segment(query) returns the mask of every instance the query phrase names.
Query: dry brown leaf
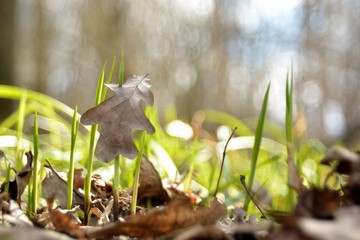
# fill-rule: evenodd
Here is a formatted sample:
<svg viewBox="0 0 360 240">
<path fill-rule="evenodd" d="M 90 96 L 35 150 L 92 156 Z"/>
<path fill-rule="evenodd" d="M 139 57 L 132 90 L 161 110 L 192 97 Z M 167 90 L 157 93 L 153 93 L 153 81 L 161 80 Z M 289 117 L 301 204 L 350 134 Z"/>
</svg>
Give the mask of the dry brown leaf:
<svg viewBox="0 0 360 240">
<path fill-rule="evenodd" d="M 340 195 L 338 191 L 332 190 L 326 188 L 320 189 L 314 187 L 302 193 L 299 197 L 297 205 L 295 210 L 294 217 L 311 217 L 323 219 L 327 219 L 332 218 L 334 213 L 339 209 L 340 205 Z"/>
<path fill-rule="evenodd" d="M 46 174 L 46 176 L 42 183 L 42 188 L 44 192 L 47 199 L 53 199 L 55 198 L 59 200 L 60 206 L 65 207 L 67 206 L 67 194 L 68 188 L 67 183 L 59 174 L 53 167 L 50 162 L 46 160 L 49 166 L 45 166 Z M 84 198 L 83 194 L 78 191 L 76 187 L 74 187 L 73 190 L 73 203 L 72 205 L 73 207 L 77 205 L 83 206 L 84 204 Z"/>
<path fill-rule="evenodd" d="M 164 189 L 162 185 L 162 181 L 158 173 L 150 161 L 144 156 L 143 156 L 141 165 L 139 181 L 140 185 L 138 189 L 138 202 L 145 198 L 149 198 L 156 201 L 160 201 L 161 203 L 168 202 L 169 198 L 168 194 Z"/>
<path fill-rule="evenodd" d="M 25 154 L 27 158 L 27 164 L 15 175 L 15 179 L 14 180 L 9 182 L 9 194 L 11 198 L 15 200 L 19 200 L 27 185 L 31 177 L 32 173 L 32 169 L 33 155 L 31 151 L 25 153 Z M 5 188 L 6 184 L 7 183 L 3 183 L 1 186 L 1 192 L 3 192 Z"/>
<path fill-rule="evenodd" d="M 132 76 L 120 87 L 116 84 L 107 84 L 106 86 L 116 93 L 116 94 L 95 107 L 90 109 L 83 114 L 81 118 L 81 123 L 87 125 L 98 124 L 99 126 L 100 137 L 97 143 L 95 154 L 97 158 L 105 162 L 109 162 L 110 161 L 120 154 L 130 159 L 135 158 L 138 154 L 137 148 L 132 138 L 132 132 L 134 129 L 145 130 L 150 134 L 155 132 L 154 127 L 144 114 L 142 103 L 144 102 L 150 105 L 152 105 L 154 101 L 153 95 L 150 89 L 151 85 L 150 80 L 147 76 Z"/>
<path fill-rule="evenodd" d="M 360 230 L 359 226 L 360 218 L 360 208 L 356 206 L 340 209 L 335 215 L 335 220 L 330 221 L 311 219 L 304 218 L 299 220 L 299 228 L 307 235 L 315 239 L 332 240 L 344 239 L 351 240 L 358 240 L 360 236 Z"/>
<path fill-rule="evenodd" d="M 139 214 L 131 217 L 125 222 L 112 223 L 100 228 L 101 227 L 87 228 L 86 231 L 86 236 L 90 238 L 109 238 L 113 236 L 124 235 L 132 237 L 153 237 L 165 234 L 197 224 L 202 225 L 210 225 L 215 223 L 220 218 L 226 215 L 226 207 L 216 199 L 211 202 L 210 208 L 200 207 L 194 211 L 189 199 L 185 198 L 171 200 L 169 205 L 161 209 L 155 209 L 143 215 Z"/>
<path fill-rule="evenodd" d="M 336 170 L 338 173 L 343 174 L 350 174 L 355 171 L 359 171 L 360 161 L 360 155 L 356 153 L 345 148 L 340 147 L 336 147 L 332 149 L 331 149 L 321 161 L 322 164 L 330 165 L 330 164 L 335 162 L 337 163 Z"/>
<path fill-rule="evenodd" d="M 66 233 L 71 236 L 81 239 L 84 239 L 85 235 L 84 231 L 76 221 L 67 214 L 62 212 L 58 210 L 54 210 L 50 211 L 50 218 L 52 223 L 57 231 L 61 232 Z"/>
</svg>

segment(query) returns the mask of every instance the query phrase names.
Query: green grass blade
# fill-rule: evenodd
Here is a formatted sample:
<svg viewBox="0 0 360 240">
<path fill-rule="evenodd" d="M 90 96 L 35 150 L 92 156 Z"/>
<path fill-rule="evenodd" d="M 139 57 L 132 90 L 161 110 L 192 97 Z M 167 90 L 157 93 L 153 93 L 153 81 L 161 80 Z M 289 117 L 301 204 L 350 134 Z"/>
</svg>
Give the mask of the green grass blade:
<svg viewBox="0 0 360 240">
<path fill-rule="evenodd" d="M 88 222 L 88 213 L 90 209 L 91 198 L 90 194 L 91 188 L 91 178 L 93 170 L 93 163 L 95 156 L 96 137 L 97 129 L 97 124 L 91 126 L 90 130 L 90 134 L 89 155 L 87 161 L 86 167 L 87 169 L 87 173 L 85 178 L 84 189 L 84 193 L 85 197 L 84 201 L 85 209 L 85 221 Z M 105 71 L 106 63 L 105 63 L 101 71 L 98 81 L 97 89 L 96 91 L 95 106 L 96 106 L 101 102 L 102 98 Z"/>
<path fill-rule="evenodd" d="M 25 90 L 23 90 L 21 96 L 19 106 L 18 116 L 17 127 L 17 133 L 16 138 L 17 136 L 16 149 L 16 156 L 15 169 L 19 170 L 22 166 L 22 157 L 20 153 L 22 151 L 20 151 L 22 146 L 21 145 L 23 132 L 23 128 L 24 124 L 26 107 L 27 97 L 27 91 Z"/>
<path fill-rule="evenodd" d="M 70 156 L 70 163 L 68 175 L 68 189 L 67 196 L 68 194 L 67 205 L 68 209 L 72 209 L 73 195 L 73 191 L 74 171 L 74 159 L 75 145 L 78 131 L 79 125 L 77 110 L 78 108 L 76 104 L 74 111 L 74 114 L 72 120 L 71 137 Z"/>
<path fill-rule="evenodd" d="M 293 144 L 293 130 L 292 126 L 293 120 L 293 72 L 291 68 L 291 72 L 290 83 L 289 82 L 289 72 L 287 72 L 286 81 L 286 127 L 286 135 L 287 143 Z"/>
<path fill-rule="evenodd" d="M 293 120 L 293 70 L 291 66 L 290 76 L 289 80 L 289 70 L 286 78 L 286 112 L 285 116 L 286 128 L 287 154 L 288 172 L 288 186 L 290 187 L 287 200 L 289 209 L 295 205 L 296 199 L 295 191 L 299 193 L 301 190 L 302 183 L 301 182 L 301 178 L 295 161 L 295 157 L 293 139 L 293 126 L 292 128 Z"/>
<path fill-rule="evenodd" d="M 248 190 L 251 194 L 255 177 L 257 163 L 262 137 L 264 124 L 265 122 L 267 106 L 270 87 L 270 83 L 269 82 L 263 101 L 261 111 L 259 115 L 259 116 L 256 129 L 254 145 L 252 153 L 250 172 L 248 183 Z M 246 211 L 250 202 L 250 196 L 246 195 L 246 196 L 244 208 Z"/>
<path fill-rule="evenodd" d="M 44 94 L 39 93 L 34 91 L 24 89 L 12 86 L 2 85 L 0 85 L 0 98 L 11 99 L 22 99 L 24 95 L 24 91 L 26 91 L 26 98 L 29 100 L 33 100 L 41 103 L 50 105 L 55 107 L 55 109 L 61 112 L 70 117 L 72 117 L 74 110 L 65 104 L 59 101 Z"/>
<path fill-rule="evenodd" d="M 119 194 L 120 174 L 120 162 L 123 161 L 122 156 L 120 155 L 116 157 L 114 161 L 114 170 L 113 187 L 114 207 L 114 220 L 115 222 L 118 218 L 119 210 Z M 122 52 L 119 68 L 118 85 L 122 87 L 124 75 L 124 56 Z"/>
<path fill-rule="evenodd" d="M 33 185 L 32 192 L 32 202 L 31 211 L 35 214 L 37 209 L 39 196 L 39 190 L 40 186 L 39 181 L 40 178 L 39 173 L 40 164 L 39 159 L 39 144 L 38 125 L 38 119 L 37 114 L 35 111 L 34 120 L 34 146 L 33 173 L 33 182 L 32 187 Z"/>
<path fill-rule="evenodd" d="M 123 51 L 121 57 L 120 61 L 119 70 L 118 82 L 119 86 L 122 86 L 124 81 L 124 56 Z"/>
<path fill-rule="evenodd" d="M 135 172 L 134 171 L 133 189 L 133 193 L 131 207 L 131 212 L 134 216 L 136 214 L 136 210 L 138 193 L 139 182 L 140 172 L 141 165 L 144 151 L 145 147 L 146 137 L 147 136 L 146 132 L 143 131 L 141 134 L 139 151 L 138 155 L 136 159 Z"/>
</svg>

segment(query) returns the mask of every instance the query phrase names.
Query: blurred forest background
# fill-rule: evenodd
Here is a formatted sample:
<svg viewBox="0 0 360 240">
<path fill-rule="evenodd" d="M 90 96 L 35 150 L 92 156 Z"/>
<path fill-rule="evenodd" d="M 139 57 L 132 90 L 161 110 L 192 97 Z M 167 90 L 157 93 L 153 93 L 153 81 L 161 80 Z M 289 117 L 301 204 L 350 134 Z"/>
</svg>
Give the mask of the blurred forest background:
<svg viewBox="0 0 360 240">
<path fill-rule="evenodd" d="M 309 136 L 318 138 L 327 144 L 343 141 L 354 144 L 359 138 L 360 112 L 360 0 L 329 0 L 325 1 L 305 0 L 261 0 L 245 1 L 231 0 L 217 1 L 213 0 L 173 1 L 158 0 L 146 1 L 139 0 L 125 1 L 23 0 L 2 0 L 0 7 L 0 83 L 14 85 L 45 93 L 73 107 L 78 103 L 80 114 L 93 105 L 98 75 L 104 62 L 111 62 L 114 56 L 119 57 L 123 51 L 125 58 L 125 76 L 132 74 L 142 75 L 148 73 L 152 81 L 157 106 L 161 115 L 170 106 L 176 106 L 179 118 L 189 121 L 194 112 L 203 109 L 215 109 L 230 113 L 240 118 L 257 117 L 268 82 L 272 83 L 267 117 L 283 125 L 285 113 L 285 79 L 288 70 L 293 63 L 296 107 L 295 111 L 298 122 L 306 123 Z M 17 107 L 16 103 L 11 103 L 1 100 L 0 118 L 4 117 Z"/>
</svg>

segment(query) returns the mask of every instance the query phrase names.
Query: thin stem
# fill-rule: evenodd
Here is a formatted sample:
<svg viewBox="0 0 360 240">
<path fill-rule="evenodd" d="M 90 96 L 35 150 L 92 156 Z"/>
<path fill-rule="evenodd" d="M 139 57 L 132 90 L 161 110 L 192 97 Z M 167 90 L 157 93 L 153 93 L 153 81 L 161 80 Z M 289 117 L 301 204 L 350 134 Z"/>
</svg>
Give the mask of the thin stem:
<svg viewBox="0 0 360 240">
<path fill-rule="evenodd" d="M 67 205 L 68 209 L 71 209 L 72 208 L 73 196 L 73 191 L 74 171 L 74 156 L 76 139 L 79 125 L 79 123 L 77 120 L 77 106 L 75 106 L 74 113 L 72 121 L 71 136 L 71 140 L 70 159 L 70 163 L 68 177 L 68 191 L 67 193 L 68 197 L 67 201 L 68 199 Z"/>
<path fill-rule="evenodd" d="M 144 131 L 142 134 L 142 138 L 140 150 L 138 156 L 136 160 L 136 164 L 134 176 L 133 185 L 133 193 L 131 207 L 131 212 L 134 216 L 136 214 L 137 200 L 139 183 L 140 173 L 141 166 L 146 139 L 146 134 Z"/>
<path fill-rule="evenodd" d="M 113 187 L 113 191 L 114 203 L 113 207 L 114 211 L 114 221 L 116 221 L 118 220 L 119 212 L 119 191 L 120 173 L 120 165 L 121 157 L 120 155 L 116 157 L 114 161 L 114 170 Z"/>
<path fill-rule="evenodd" d="M 240 175 L 240 181 L 242 184 L 248 195 L 258 209 L 264 218 L 271 222 L 271 220 L 266 216 L 262 210 L 258 205 L 254 199 L 253 198 L 251 194 L 246 186 L 245 180 L 245 176 L 244 175 Z"/>
<path fill-rule="evenodd" d="M 235 127 L 228 139 L 225 145 L 223 153 L 221 166 L 219 176 L 217 183 L 215 192 L 214 193 L 214 197 L 216 197 L 218 190 L 221 177 L 223 169 L 225 159 L 226 155 L 226 150 L 229 143 L 229 142 L 233 136 L 235 132 L 237 129 L 237 127 Z"/>
</svg>

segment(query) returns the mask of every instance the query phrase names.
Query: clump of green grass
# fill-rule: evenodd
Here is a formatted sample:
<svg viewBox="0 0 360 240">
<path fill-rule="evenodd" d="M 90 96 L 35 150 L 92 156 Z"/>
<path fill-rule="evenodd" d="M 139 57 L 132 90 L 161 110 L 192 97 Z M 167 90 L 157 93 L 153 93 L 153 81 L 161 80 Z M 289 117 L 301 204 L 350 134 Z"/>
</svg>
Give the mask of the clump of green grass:
<svg viewBox="0 0 360 240">
<path fill-rule="evenodd" d="M 248 181 L 247 186 L 250 192 L 255 192 L 255 199 L 260 190 L 266 190 L 273 200 L 266 206 L 278 210 L 288 210 L 294 203 L 295 199 L 288 186 L 288 156 L 296 157 L 298 173 L 309 175 L 302 175 L 305 183 L 320 183 L 325 171 L 316 162 L 323 154 L 326 149 L 320 142 L 313 140 L 306 140 L 294 147 L 297 138 L 293 134 L 293 74 L 291 70 L 290 81 L 288 73 L 286 84 L 286 123 L 285 128 L 273 122 L 266 118 L 267 101 L 270 94 L 270 83 L 265 93 L 260 113 L 257 120 L 238 119 L 230 114 L 212 110 L 206 110 L 198 112 L 204 124 L 200 126 L 200 131 L 207 131 L 211 137 L 195 136 L 191 140 L 170 135 L 159 122 L 164 122 L 164 127 L 171 121 L 177 119 L 176 108 L 171 108 L 165 113 L 166 117 L 159 116 L 155 108 L 148 109 L 146 114 L 156 129 L 156 133 L 150 138 L 145 133 L 136 141 L 140 151 L 136 161 L 127 161 L 118 157 L 113 163 L 107 164 L 95 160 L 94 153 L 97 136 L 97 126 L 93 125 L 88 130 L 79 125 L 79 117 L 77 113 L 77 108 L 73 109 L 50 97 L 39 93 L 15 87 L 0 85 L 0 98 L 14 99 L 19 101 L 19 106 L 17 110 L 0 124 L 0 148 L 4 149 L 9 159 L 19 171 L 22 164 L 20 154 L 31 147 L 41 155 L 56 163 L 59 169 L 69 172 L 68 207 L 71 208 L 72 178 L 75 164 L 87 169 L 85 184 L 85 190 L 86 210 L 90 205 L 91 176 L 95 171 L 106 170 L 109 176 L 113 175 L 114 197 L 115 203 L 120 188 L 136 188 L 139 170 L 143 153 L 155 164 L 161 176 L 184 184 L 184 190 L 199 192 L 203 197 L 213 192 L 216 185 L 220 170 L 221 153 L 225 144 L 223 139 L 217 138 L 215 133 L 203 127 L 206 123 L 231 129 L 237 127 L 236 135 L 229 144 L 218 191 L 224 193 L 226 205 L 244 205 L 249 212 L 258 212 L 250 203 L 249 197 L 243 189 L 239 181 L 239 175 L 245 175 Z M 105 75 L 106 63 L 102 68 L 99 76 L 95 99 L 95 106 L 104 100 L 107 89 L 102 86 L 111 80 L 115 66 L 115 58 L 106 77 Z M 34 123 L 34 131 L 33 138 L 26 133 L 27 124 L 27 117 L 37 111 L 34 119 L 53 122 L 50 126 L 45 126 L 42 121 Z M 35 193 L 39 180 L 32 180 L 28 203 L 37 198 Z M 122 56 L 120 61 L 118 83 L 122 85 L 124 70 L 124 61 Z M 4 137 L 11 137 L 17 139 L 13 144 L 5 144 Z M 35 129 L 46 129 L 46 133 L 38 134 Z M 32 211 L 37 211 L 33 201 L 30 205 Z M 137 208 L 135 201 L 132 205 L 132 212 Z M 58 129 L 64 129 L 63 133 L 59 133 Z M 41 168 L 41 162 L 35 169 Z M 314 168 L 311 175 L 307 173 Z M 136 200 L 136 191 L 133 198 Z"/>
</svg>

